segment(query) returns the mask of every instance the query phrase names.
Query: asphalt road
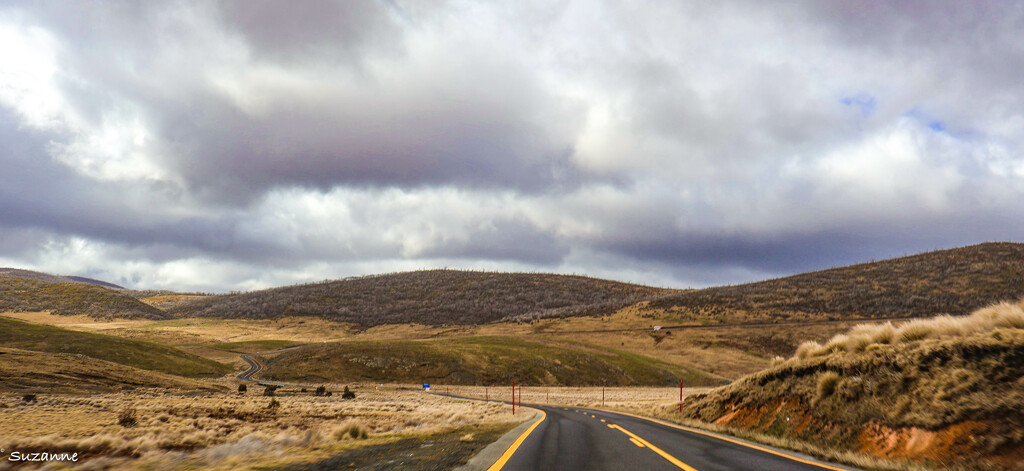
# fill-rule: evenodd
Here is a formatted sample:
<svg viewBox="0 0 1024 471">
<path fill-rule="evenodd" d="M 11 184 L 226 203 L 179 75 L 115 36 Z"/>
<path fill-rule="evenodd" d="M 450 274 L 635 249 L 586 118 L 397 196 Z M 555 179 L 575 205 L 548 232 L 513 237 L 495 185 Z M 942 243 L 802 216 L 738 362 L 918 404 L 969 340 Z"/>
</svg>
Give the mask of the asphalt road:
<svg viewBox="0 0 1024 471">
<path fill-rule="evenodd" d="M 617 470 L 650 471 L 662 470 L 737 471 L 762 470 L 766 471 L 835 470 L 849 470 L 854 468 L 816 462 L 810 458 L 695 430 L 690 430 L 636 417 L 615 413 L 579 408 L 547 406 L 530 406 L 545 412 L 546 416 L 526 437 L 510 456 L 503 456 L 507 461 L 502 465 L 500 461 L 490 468 L 512 471 L 543 470 Z"/>
<path fill-rule="evenodd" d="M 262 364 L 260 363 L 249 355 L 245 354 L 241 354 L 241 359 L 249 365 L 248 369 L 237 376 L 238 380 L 249 381 L 253 381 L 252 377 L 263 369 Z"/>
<path fill-rule="evenodd" d="M 260 385 L 274 385 L 282 387 L 303 387 L 307 385 L 296 383 L 291 383 L 254 379 L 255 375 L 263 370 L 263 366 L 252 354 L 241 354 L 240 358 L 248 364 L 248 369 L 237 376 L 238 380 L 253 382 Z M 300 346 L 296 346 L 268 352 L 262 352 L 265 354 L 270 354 L 298 348 Z"/>
</svg>

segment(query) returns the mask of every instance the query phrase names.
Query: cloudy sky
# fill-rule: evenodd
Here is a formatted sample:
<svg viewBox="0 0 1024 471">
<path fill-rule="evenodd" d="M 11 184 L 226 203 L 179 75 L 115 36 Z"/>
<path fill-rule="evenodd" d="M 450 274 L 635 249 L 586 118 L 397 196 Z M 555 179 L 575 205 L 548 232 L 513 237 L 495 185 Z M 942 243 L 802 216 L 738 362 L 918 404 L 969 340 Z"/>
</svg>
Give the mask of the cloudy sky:
<svg viewBox="0 0 1024 471">
<path fill-rule="evenodd" d="M 286 2 L 238 1 L 57 2 L 0 1 L 0 265 L 91 276 L 133 287 L 215 291 L 242 290 L 347 276 L 433 267 L 573 273 L 677 287 L 734 283 L 953 246 L 1024 238 L 1024 8 L 1023 2 L 785 2 L 488 2 L 387 0 Z"/>
</svg>

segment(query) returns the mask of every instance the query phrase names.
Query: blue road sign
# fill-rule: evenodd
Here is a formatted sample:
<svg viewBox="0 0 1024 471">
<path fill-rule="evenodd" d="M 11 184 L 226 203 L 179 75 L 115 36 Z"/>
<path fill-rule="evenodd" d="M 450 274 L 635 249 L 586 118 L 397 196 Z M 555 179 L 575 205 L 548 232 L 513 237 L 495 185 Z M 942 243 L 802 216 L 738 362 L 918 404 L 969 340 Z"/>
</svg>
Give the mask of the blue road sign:
<svg viewBox="0 0 1024 471">
<path fill-rule="evenodd" d="M 423 383 L 422 387 L 425 389 L 429 389 L 430 387 L 430 383 Z"/>
</svg>

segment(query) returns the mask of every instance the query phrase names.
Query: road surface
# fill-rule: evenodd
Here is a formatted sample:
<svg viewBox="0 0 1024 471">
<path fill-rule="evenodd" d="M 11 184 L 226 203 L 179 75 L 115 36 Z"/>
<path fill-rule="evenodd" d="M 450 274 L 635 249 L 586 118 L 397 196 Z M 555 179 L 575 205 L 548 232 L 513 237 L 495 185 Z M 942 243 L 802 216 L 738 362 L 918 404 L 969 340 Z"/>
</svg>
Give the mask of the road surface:
<svg viewBox="0 0 1024 471">
<path fill-rule="evenodd" d="M 254 379 L 254 376 L 263 370 L 263 366 L 255 356 L 251 354 L 241 354 L 240 358 L 248 364 L 248 369 L 237 376 L 239 380 L 251 382 L 261 385 L 273 385 L 283 387 L 305 387 L 305 384 L 291 383 Z M 269 354 L 276 353 L 297 348 L 301 346 L 296 346 L 268 352 L 263 352 L 263 354 Z"/>
<path fill-rule="evenodd" d="M 543 418 L 523 435 L 490 469 L 512 471 L 555 470 L 614 470 L 653 471 L 662 470 L 737 471 L 760 470 L 766 471 L 849 470 L 853 468 L 819 462 L 810 458 L 702 431 L 623 414 L 582 408 L 554 406 L 531 406 L 544 412 Z"/>
</svg>

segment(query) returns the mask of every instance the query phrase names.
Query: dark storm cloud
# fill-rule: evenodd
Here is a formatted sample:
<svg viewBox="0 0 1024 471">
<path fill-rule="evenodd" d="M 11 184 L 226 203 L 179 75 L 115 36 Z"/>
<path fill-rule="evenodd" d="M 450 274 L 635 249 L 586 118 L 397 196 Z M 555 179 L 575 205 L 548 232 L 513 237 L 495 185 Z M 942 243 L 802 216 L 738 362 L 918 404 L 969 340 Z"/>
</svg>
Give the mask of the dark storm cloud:
<svg viewBox="0 0 1024 471">
<path fill-rule="evenodd" d="M 256 54 L 265 55 L 268 59 L 298 62 L 328 59 L 358 61 L 367 49 L 373 52 L 388 51 L 395 52 L 396 39 L 402 36 L 399 11 L 382 1 L 368 0 L 342 1 L 320 0 L 286 4 L 271 0 L 231 0 L 217 3 L 221 20 L 229 29 L 241 33 Z"/>
<path fill-rule="evenodd" d="M 0 215 L 0 228 L 12 234 L 37 234 L 39 240 L 45 239 L 39 234 L 52 233 L 86 237 L 134 246 L 177 247 L 174 251 L 180 256 L 183 251 L 243 252 L 253 255 L 267 249 L 263 246 L 246 247 L 247 241 L 240 242 L 234 239 L 234 222 L 207 216 L 173 216 L 159 210 L 159 206 L 148 205 L 153 188 L 145 184 L 128 184 L 117 182 L 100 182 L 84 177 L 46 157 L 48 144 L 63 137 L 58 133 L 37 131 L 19 126 L 19 118 L 8 109 L 0 106 L 0 154 L 3 158 L 4 171 L 0 173 L 0 202 L 4 203 Z M 25 242 L 21 235 L 10 242 Z"/>
<path fill-rule="evenodd" d="M 572 165 L 572 125 L 558 99 L 544 91 L 525 65 L 495 57 L 493 50 L 468 44 L 459 50 L 430 50 L 421 58 L 405 57 L 413 44 L 389 5 L 381 2 L 320 2 L 295 5 L 276 2 L 230 2 L 218 4 L 219 12 L 209 11 L 210 3 L 148 3 L 140 5 L 59 4 L 26 13 L 59 36 L 63 93 L 85 119 L 100 123 L 111 106 L 129 106 L 153 133 L 151 148 L 161 166 L 181 178 L 187 190 L 219 202 L 248 203 L 273 187 L 304 186 L 327 189 L 337 185 L 403 186 L 446 185 L 510 188 L 531 192 L 576 185 L 582 174 Z M 415 59 L 435 62 L 417 65 Z M 206 48 L 205 41 L 221 41 Z"/>
<path fill-rule="evenodd" d="M 496 220 L 492 226 L 470 232 L 464 240 L 453 241 L 431 249 L 425 252 L 423 256 L 450 259 L 479 259 L 516 261 L 541 266 L 554 267 L 560 264 L 570 252 L 570 246 L 565 240 L 560 240 L 553 234 L 541 231 L 528 222 L 513 220 Z"/>
</svg>

